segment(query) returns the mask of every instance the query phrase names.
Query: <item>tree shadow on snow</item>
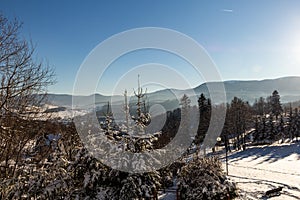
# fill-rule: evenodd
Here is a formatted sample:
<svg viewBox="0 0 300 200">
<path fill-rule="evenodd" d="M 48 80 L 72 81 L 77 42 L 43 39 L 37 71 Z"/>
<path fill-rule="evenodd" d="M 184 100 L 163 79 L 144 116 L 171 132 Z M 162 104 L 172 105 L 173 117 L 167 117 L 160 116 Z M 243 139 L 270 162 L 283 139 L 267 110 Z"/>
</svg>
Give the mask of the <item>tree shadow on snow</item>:
<svg viewBox="0 0 300 200">
<path fill-rule="evenodd" d="M 235 152 L 228 156 L 228 159 L 233 162 L 236 161 L 244 159 L 250 157 L 252 157 L 252 161 L 257 159 L 262 158 L 264 159 L 259 163 L 267 162 L 271 163 L 287 157 L 293 154 L 297 154 L 297 160 L 300 160 L 300 142 L 296 142 L 298 143 L 285 144 L 276 146 L 267 146 L 249 147 L 244 151 Z"/>
</svg>

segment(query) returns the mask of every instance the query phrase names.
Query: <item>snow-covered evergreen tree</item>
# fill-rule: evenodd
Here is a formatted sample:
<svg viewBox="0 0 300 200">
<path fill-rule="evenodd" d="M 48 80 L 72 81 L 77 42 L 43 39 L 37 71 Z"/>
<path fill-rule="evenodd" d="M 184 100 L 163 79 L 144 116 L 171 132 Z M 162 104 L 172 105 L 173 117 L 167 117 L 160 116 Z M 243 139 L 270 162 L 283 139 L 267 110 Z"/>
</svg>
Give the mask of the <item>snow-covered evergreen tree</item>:
<svg viewBox="0 0 300 200">
<path fill-rule="evenodd" d="M 208 157 L 204 158 L 196 158 L 183 167 L 180 174 L 179 179 L 179 186 L 178 184 L 181 199 L 192 200 L 221 199 L 230 199 L 236 196 L 236 188 L 235 184 L 228 180 L 223 171 L 221 166 L 221 162 L 217 158 L 213 157 Z"/>
</svg>

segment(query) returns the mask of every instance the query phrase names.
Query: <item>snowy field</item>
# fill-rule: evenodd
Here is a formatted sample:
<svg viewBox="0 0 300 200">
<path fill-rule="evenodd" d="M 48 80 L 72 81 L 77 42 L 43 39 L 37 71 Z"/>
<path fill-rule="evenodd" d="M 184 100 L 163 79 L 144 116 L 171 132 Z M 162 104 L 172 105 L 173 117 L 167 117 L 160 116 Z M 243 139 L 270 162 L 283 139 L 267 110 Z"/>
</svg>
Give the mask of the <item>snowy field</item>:
<svg viewBox="0 0 300 200">
<path fill-rule="evenodd" d="M 236 182 L 239 189 L 240 197 L 237 199 L 268 199 L 265 195 L 265 191 L 282 186 L 283 188 L 280 195 L 269 198 L 269 199 L 280 200 L 300 199 L 300 142 L 295 143 L 276 144 L 269 146 L 263 146 L 249 147 L 246 151 L 232 152 L 229 156 L 229 177 Z M 225 170 L 225 158 L 223 157 L 224 168 Z"/>
<path fill-rule="evenodd" d="M 293 143 L 275 144 L 267 146 L 259 146 L 249 147 L 244 151 L 234 151 L 228 154 L 229 162 L 229 178 L 237 183 L 239 196 L 236 200 L 261 200 L 265 199 L 278 200 L 291 200 L 300 199 L 300 142 L 295 142 Z M 282 186 L 283 188 L 279 195 L 267 198 L 264 193 L 271 189 L 277 188 Z M 177 195 L 173 192 L 168 192 L 160 196 L 159 200 L 175 200 Z M 225 155 L 224 153 L 219 156 L 222 159 L 224 171 L 225 169 Z M 169 189 L 175 189 L 175 187 Z"/>
</svg>

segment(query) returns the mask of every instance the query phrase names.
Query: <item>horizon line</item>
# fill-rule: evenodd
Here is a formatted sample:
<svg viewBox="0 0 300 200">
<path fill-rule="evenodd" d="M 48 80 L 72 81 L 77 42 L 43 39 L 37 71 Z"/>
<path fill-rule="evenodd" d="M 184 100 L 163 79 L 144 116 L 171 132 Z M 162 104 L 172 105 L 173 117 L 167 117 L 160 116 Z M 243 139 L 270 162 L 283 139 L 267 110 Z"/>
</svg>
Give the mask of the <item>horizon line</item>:
<svg viewBox="0 0 300 200">
<path fill-rule="evenodd" d="M 159 92 L 165 90 L 175 90 L 182 91 L 187 90 L 194 89 L 201 86 L 202 85 L 208 83 L 215 83 L 224 82 L 222 83 L 229 82 L 236 82 L 241 81 L 239 82 L 254 81 L 261 81 L 276 80 L 286 78 L 300 78 L 300 76 L 295 76 L 295 75 L 293 76 L 287 76 L 272 78 L 254 79 L 231 79 L 220 81 L 215 81 L 203 82 L 196 86 L 191 88 L 179 89 L 175 88 L 157 89 L 158 90 L 149 91 L 148 94 Z M 96 94 L 103 96 L 122 96 L 125 94 L 105 94 L 100 92 L 96 92 L 91 94 L 81 94 L 67 93 L 69 92 L 63 93 L 47 92 L 47 94 L 62 95 L 87 96 L 98 95 Z"/>
</svg>

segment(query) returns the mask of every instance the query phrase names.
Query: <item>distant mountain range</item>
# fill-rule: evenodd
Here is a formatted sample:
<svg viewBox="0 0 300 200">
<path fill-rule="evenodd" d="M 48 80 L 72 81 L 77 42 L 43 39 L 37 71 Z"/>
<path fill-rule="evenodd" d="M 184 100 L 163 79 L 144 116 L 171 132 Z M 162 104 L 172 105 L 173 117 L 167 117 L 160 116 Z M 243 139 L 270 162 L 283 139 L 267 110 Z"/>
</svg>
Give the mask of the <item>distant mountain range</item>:
<svg viewBox="0 0 300 200">
<path fill-rule="evenodd" d="M 227 102 L 229 102 L 236 96 L 250 103 L 252 103 L 260 97 L 266 97 L 271 95 L 274 90 L 276 90 L 280 93 L 282 103 L 292 102 L 300 100 L 300 77 L 282 77 L 284 78 L 261 80 L 243 81 L 239 80 L 233 81 L 224 81 Z M 147 94 L 147 100 L 150 106 L 154 104 L 160 104 L 167 110 L 171 110 L 179 106 L 179 102 L 177 97 L 182 97 L 184 93 L 188 95 L 195 94 L 198 96 L 203 92 L 209 98 L 208 85 L 220 84 L 217 82 L 211 82 L 209 83 L 204 83 L 195 88 L 186 90 L 168 89 L 162 90 Z M 99 94 L 93 94 L 95 95 L 83 96 L 74 96 L 78 105 L 88 108 L 93 107 L 93 101 L 99 107 L 107 105 L 108 100 L 109 101 L 116 105 L 122 105 L 124 101 L 124 97 L 122 95 L 114 96 L 106 96 Z M 68 107 L 72 107 L 72 95 L 62 94 L 48 94 L 48 103 L 54 105 Z M 129 97 L 130 102 L 132 103 L 136 101 L 134 97 Z M 211 93 L 218 94 L 222 92 L 215 90 Z M 196 101 L 191 103 L 196 104 Z"/>
</svg>

